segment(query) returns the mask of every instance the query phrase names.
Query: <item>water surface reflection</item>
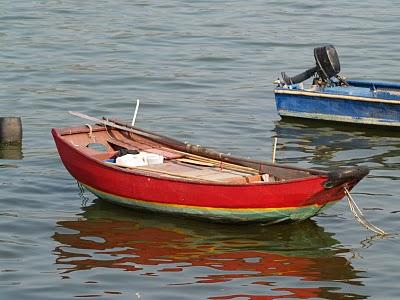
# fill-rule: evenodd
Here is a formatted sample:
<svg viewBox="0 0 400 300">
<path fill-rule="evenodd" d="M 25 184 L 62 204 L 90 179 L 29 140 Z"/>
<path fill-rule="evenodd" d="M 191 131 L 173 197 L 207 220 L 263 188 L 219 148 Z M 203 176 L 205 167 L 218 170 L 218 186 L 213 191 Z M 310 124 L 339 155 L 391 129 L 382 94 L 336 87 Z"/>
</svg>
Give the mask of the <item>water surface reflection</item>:
<svg viewBox="0 0 400 300">
<path fill-rule="evenodd" d="M 21 160 L 23 157 L 22 151 L 22 147 L 19 143 L 19 145 L 13 145 L 1 144 L 0 142 L 0 159 L 17 160 Z"/>
<path fill-rule="evenodd" d="M 286 119 L 284 120 L 276 121 L 274 130 L 279 139 L 281 158 L 288 162 L 295 162 L 306 161 L 311 164 L 324 166 L 351 165 L 366 165 L 373 169 L 396 170 L 400 168 L 400 132 L 389 128 L 370 128 L 363 126 L 357 126 L 346 124 L 341 124 L 302 120 Z"/>
<path fill-rule="evenodd" d="M 209 298 L 214 299 L 232 299 L 236 297 L 244 297 L 248 299 L 272 299 L 287 298 L 306 299 L 318 297 L 333 299 L 349 298 L 354 299 L 365 299 L 363 295 L 349 292 L 348 287 L 359 287 L 363 285 L 360 272 L 354 269 L 349 259 L 351 250 L 343 248 L 333 235 L 311 221 L 273 226 L 248 225 L 244 226 L 213 224 L 182 219 L 175 219 L 170 216 L 158 216 L 124 209 L 97 200 L 85 209 L 78 219 L 59 221 L 57 230 L 53 237 L 58 244 L 54 250 L 59 271 L 63 278 L 71 278 L 76 272 L 89 270 L 101 272 L 118 269 L 131 272 L 142 278 L 156 278 L 166 273 L 172 276 L 167 286 L 202 286 L 206 284 L 213 286 L 223 285 L 223 290 L 213 291 Z M 177 277 L 171 275 L 182 271 L 185 275 Z M 254 294 L 249 294 L 249 285 L 254 287 Z"/>
</svg>

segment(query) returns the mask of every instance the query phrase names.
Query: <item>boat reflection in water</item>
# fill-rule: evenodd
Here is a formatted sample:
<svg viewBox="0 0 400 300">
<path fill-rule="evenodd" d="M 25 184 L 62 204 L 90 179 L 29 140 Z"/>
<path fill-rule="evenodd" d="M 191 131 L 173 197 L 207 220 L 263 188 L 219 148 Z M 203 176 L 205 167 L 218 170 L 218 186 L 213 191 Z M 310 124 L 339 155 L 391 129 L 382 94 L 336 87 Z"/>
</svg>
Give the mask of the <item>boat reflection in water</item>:
<svg viewBox="0 0 400 300">
<path fill-rule="evenodd" d="M 299 163 L 303 165 L 308 162 L 310 166 L 333 167 L 343 165 L 366 165 L 372 170 L 377 169 L 381 169 L 386 172 L 392 170 L 398 169 L 400 161 L 397 159 L 400 155 L 400 137 L 398 131 L 372 127 L 363 127 L 346 124 L 334 123 L 328 123 L 314 120 L 310 121 L 297 119 L 284 119 L 276 122 L 274 131 L 279 140 L 279 144 L 282 145 L 278 151 L 277 157 L 282 161 L 289 164 Z"/>
<path fill-rule="evenodd" d="M 201 299 L 230 299 L 243 297 L 247 299 L 273 299 L 286 298 L 307 299 L 316 297 L 341 299 L 348 297 L 355 299 L 363 299 L 367 297 L 353 293 L 362 285 L 358 272 L 352 266 L 346 257 L 352 256 L 349 250 L 338 246 L 339 242 L 333 238 L 333 234 L 326 232 L 312 220 L 276 226 L 246 225 L 222 225 L 166 216 L 142 213 L 117 207 L 97 199 L 92 205 L 84 208 L 84 212 L 75 220 L 59 221 L 57 230 L 53 237 L 59 245 L 54 250 L 59 271 L 64 278 L 72 278 L 77 271 L 91 271 L 103 275 L 109 271 L 114 276 L 116 268 L 127 272 L 117 277 L 114 291 L 123 280 L 121 276 L 127 276 L 123 291 L 139 283 L 141 287 L 153 284 L 151 290 L 175 286 L 180 294 L 188 288 L 190 294 L 196 285 L 201 289 Z M 204 291 L 205 284 L 210 286 Z"/>
</svg>

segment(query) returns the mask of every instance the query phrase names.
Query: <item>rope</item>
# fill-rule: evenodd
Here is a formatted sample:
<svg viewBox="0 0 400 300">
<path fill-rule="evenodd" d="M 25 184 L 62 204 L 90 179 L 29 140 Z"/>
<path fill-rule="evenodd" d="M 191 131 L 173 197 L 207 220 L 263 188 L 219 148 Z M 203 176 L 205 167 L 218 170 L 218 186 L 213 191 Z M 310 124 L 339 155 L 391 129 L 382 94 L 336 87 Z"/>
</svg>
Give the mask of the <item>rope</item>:
<svg viewBox="0 0 400 300">
<path fill-rule="evenodd" d="M 389 235 L 385 231 L 376 226 L 367 220 L 358 206 L 355 202 L 350 193 L 348 189 L 345 186 L 344 191 L 347 196 L 350 209 L 354 216 L 357 221 L 365 227 L 370 230 L 380 235 Z"/>
<path fill-rule="evenodd" d="M 89 124 L 85 124 L 85 127 L 86 125 L 89 129 L 89 133 L 88 134 L 89 138 L 91 138 L 94 142 L 94 143 L 96 142 L 95 138 L 93 134 L 93 130 L 91 125 Z"/>
</svg>

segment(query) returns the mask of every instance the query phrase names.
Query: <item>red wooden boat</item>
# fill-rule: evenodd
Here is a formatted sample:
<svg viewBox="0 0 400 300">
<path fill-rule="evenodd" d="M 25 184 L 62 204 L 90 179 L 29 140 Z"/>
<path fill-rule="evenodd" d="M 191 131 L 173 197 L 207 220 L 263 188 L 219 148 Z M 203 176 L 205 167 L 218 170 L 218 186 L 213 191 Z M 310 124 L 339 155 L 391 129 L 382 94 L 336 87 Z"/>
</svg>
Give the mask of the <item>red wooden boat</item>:
<svg viewBox="0 0 400 300">
<path fill-rule="evenodd" d="M 73 177 L 88 190 L 100 198 L 117 204 L 134 208 L 204 218 L 224 222 L 256 222 L 272 223 L 301 220 L 310 218 L 332 203 L 342 199 L 345 195 L 345 189 L 351 190 L 369 171 L 364 167 L 340 168 L 330 172 L 320 170 L 306 169 L 236 157 L 179 141 L 115 121 L 97 119 L 80 114 L 98 124 L 67 128 L 51 129 L 62 162 Z"/>
</svg>

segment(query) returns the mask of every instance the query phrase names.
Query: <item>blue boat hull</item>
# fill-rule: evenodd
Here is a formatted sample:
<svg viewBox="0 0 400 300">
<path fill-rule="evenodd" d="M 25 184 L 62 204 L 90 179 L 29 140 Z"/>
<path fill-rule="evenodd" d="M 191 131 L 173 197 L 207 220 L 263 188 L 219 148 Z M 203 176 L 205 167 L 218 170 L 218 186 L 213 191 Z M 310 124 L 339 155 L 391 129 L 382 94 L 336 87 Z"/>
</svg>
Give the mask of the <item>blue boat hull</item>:
<svg viewBox="0 0 400 300">
<path fill-rule="evenodd" d="M 400 83 L 361 81 L 349 81 L 350 86 L 343 87 L 339 86 L 316 91 L 306 90 L 293 86 L 278 88 L 274 90 L 277 110 L 280 116 L 285 117 L 296 117 L 300 118 L 324 120 L 362 124 L 391 126 L 396 127 L 400 127 Z"/>
</svg>

